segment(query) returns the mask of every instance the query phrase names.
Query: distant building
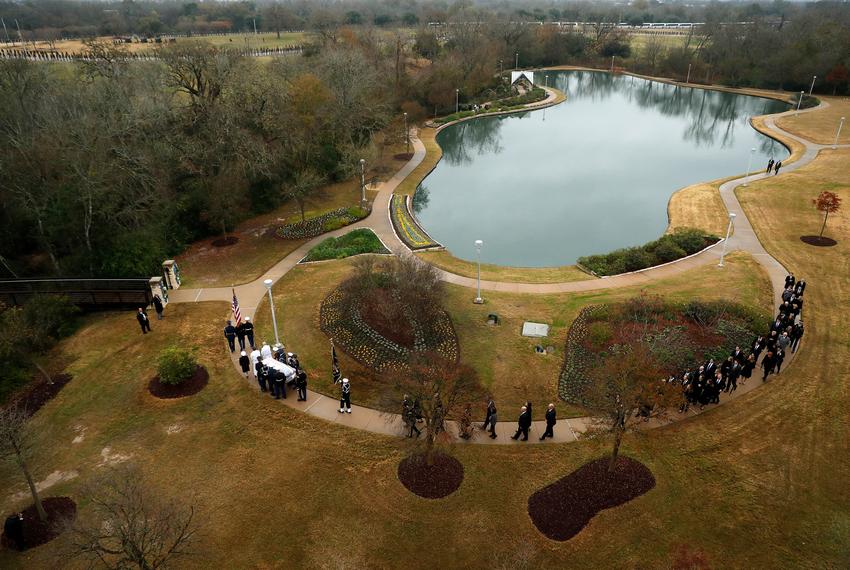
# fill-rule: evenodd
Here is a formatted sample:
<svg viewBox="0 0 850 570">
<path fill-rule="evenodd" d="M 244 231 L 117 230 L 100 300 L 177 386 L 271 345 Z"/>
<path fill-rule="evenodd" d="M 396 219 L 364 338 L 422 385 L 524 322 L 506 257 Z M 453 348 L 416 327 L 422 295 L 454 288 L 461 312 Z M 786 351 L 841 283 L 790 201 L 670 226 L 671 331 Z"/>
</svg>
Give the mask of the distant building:
<svg viewBox="0 0 850 570">
<path fill-rule="evenodd" d="M 511 87 L 520 95 L 524 94 L 532 90 L 534 86 L 534 73 L 529 71 L 511 71 Z"/>
</svg>

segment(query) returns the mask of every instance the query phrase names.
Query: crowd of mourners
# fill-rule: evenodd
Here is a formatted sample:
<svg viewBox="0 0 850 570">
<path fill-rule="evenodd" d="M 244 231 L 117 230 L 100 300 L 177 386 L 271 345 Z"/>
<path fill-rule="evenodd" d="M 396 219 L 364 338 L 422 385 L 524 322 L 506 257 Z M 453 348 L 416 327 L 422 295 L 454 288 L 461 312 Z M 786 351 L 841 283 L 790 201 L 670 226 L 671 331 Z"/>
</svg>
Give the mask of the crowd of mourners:
<svg viewBox="0 0 850 570">
<path fill-rule="evenodd" d="M 670 376 L 666 382 L 681 384 L 684 396 L 679 412 L 686 413 L 692 405 L 703 409 L 706 405 L 719 403 L 721 392 L 731 393 L 735 391 L 739 384 L 744 385 L 753 375 L 761 373 L 764 383 L 772 373 L 779 374 L 788 351 L 795 352 L 804 333 L 804 327 L 802 319 L 803 298 L 806 286 L 805 280 L 797 281 L 793 273 L 785 277 L 785 287 L 778 313 L 766 334 L 759 335 L 746 350 L 737 345 L 726 359 L 719 362 L 712 359 L 695 368 L 688 370 L 677 376 Z"/>
</svg>

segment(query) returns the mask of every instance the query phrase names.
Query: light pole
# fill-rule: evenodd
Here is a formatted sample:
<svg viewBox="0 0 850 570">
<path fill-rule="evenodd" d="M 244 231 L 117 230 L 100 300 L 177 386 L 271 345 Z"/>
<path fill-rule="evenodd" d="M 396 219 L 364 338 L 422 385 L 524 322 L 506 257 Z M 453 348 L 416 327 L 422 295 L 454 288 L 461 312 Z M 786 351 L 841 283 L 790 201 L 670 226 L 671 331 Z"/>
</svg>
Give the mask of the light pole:
<svg viewBox="0 0 850 570">
<path fill-rule="evenodd" d="M 748 184 L 748 180 L 750 175 L 752 164 L 752 160 L 756 149 L 754 146 L 752 149 L 751 147 L 748 163 L 747 171 L 747 175 L 743 184 L 743 186 L 747 186 Z"/>
<path fill-rule="evenodd" d="M 483 244 L 483 241 L 479 239 L 474 242 L 477 254 L 477 295 L 473 302 L 476 304 L 483 304 L 483 300 L 481 296 L 481 278 L 480 280 L 481 273 L 480 269 L 481 265 L 480 259 L 480 255 Z"/>
<path fill-rule="evenodd" d="M 409 154 L 410 152 L 410 142 L 408 126 L 407 120 L 408 118 L 408 113 L 404 111 L 404 129 L 406 145 L 406 153 Z"/>
<path fill-rule="evenodd" d="M 499 61 L 499 73 L 500 77 L 502 76 L 503 72 L 503 61 L 501 58 Z"/>
<path fill-rule="evenodd" d="M 612 55 L 611 60 L 611 72 L 613 75 L 614 69 L 614 60 L 615 56 Z"/>
<path fill-rule="evenodd" d="M 518 69 L 518 52 L 516 52 L 515 55 L 515 69 Z"/>
<path fill-rule="evenodd" d="M 817 77 L 815 74 L 813 77 L 812 83 L 810 87 L 810 90 L 809 95 L 811 96 L 812 94 L 814 85 L 816 81 Z"/>
<path fill-rule="evenodd" d="M 366 196 L 365 173 L 365 159 L 360 158 L 360 166 L 361 174 L 360 178 L 361 192 L 361 208 L 365 209 L 366 205 Z"/>
<path fill-rule="evenodd" d="M 686 84 L 689 84 L 689 76 L 690 78 L 692 64 L 689 63 L 687 75 L 686 82 Z"/>
<path fill-rule="evenodd" d="M 801 104 L 803 96 L 804 96 L 804 91 L 801 91 L 800 94 L 797 107 L 796 109 L 795 116 L 797 115 L 800 109 Z"/>
<path fill-rule="evenodd" d="M 736 214 L 729 212 L 729 223 L 727 228 L 726 237 L 723 244 L 722 251 L 718 267 L 724 267 L 724 259 L 727 249 L 727 245 L 729 238 L 733 225 Z"/>
<path fill-rule="evenodd" d="M 277 345 L 281 344 L 279 339 L 278 326 L 277 324 L 273 299 L 272 290 L 273 281 L 269 279 L 264 280 L 264 284 L 267 288 L 268 292 L 270 307 L 275 336 L 275 341 Z"/>
<path fill-rule="evenodd" d="M 845 117 L 841 117 L 838 128 L 836 134 L 833 146 L 833 149 L 837 148 L 838 143 L 840 134 L 845 120 Z"/>
<path fill-rule="evenodd" d="M 455 113 L 458 113 L 459 111 L 459 89 L 456 88 L 456 109 Z"/>
</svg>

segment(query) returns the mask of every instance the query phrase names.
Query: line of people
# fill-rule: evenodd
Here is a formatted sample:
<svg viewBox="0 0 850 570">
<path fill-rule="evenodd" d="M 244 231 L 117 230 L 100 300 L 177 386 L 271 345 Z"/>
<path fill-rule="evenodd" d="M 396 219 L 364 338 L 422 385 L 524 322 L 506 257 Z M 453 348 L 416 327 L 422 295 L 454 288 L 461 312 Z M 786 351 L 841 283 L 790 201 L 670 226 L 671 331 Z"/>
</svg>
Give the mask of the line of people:
<svg viewBox="0 0 850 570">
<path fill-rule="evenodd" d="M 788 350 L 795 353 L 805 331 L 802 319 L 803 296 L 806 286 L 805 280 L 797 281 L 792 273 L 785 278 L 785 289 L 782 295 L 783 301 L 767 335 L 759 335 L 752 343 L 746 352 L 738 345 L 726 359 L 718 363 L 714 359 L 710 359 L 697 368 L 689 370 L 678 376 L 670 376 L 665 382 L 682 385 L 683 399 L 679 412 L 686 413 L 692 405 L 702 409 L 707 405 L 719 403 L 721 393 L 732 393 L 737 389 L 739 381 L 743 386 L 757 368 L 761 367 L 763 383 L 774 373 L 779 374 Z M 644 418 L 648 419 L 649 414 L 644 412 Z"/>
<path fill-rule="evenodd" d="M 782 166 L 782 161 L 775 161 L 772 157 L 768 162 L 765 174 L 768 175 L 773 171 L 774 175 L 778 174 L 779 171 Z"/>
<path fill-rule="evenodd" d="M 287 399 L 287 384 L 297 389 L 297 401 L 306 401 L 308 378 L 306 372 L 301 366 L 296 354 L 291 352 L 287 353 L 282 345 L 277 345 L 274 350 L 265 341 L 259 350 L 255 348 L 249 356 L 245 350 L 241 351 L 239 359 L 240 368 L 247 379 L 252 370 L 261 392 L 267 392 L 276 399 Z M 283 371 L 269 365 L 264 361 L 271 358 L 292 368 L 296 372 L 289 378 Z"/>
<path fill-rule="evenodd" d="M 255 350 L 254 337 L 254 327 L 250 317 L 246 317 L 238 326 L 233 326 L 232 321 L 228 320 L 224 329 L 224 335 L 227 340 L 231 353 L 235 352 L 235 346 L 238 341 L 240 351 L 246 350 L 246 339 L 252 350 Z"/>
</svg>

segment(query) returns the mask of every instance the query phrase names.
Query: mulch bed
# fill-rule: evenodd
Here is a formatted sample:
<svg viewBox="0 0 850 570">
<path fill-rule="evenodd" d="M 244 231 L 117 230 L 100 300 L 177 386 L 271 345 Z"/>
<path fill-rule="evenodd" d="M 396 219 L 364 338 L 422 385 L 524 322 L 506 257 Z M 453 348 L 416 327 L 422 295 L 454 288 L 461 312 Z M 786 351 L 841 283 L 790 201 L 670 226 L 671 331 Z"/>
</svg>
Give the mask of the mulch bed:
<svg viewBox="0 0 850 570">
<path fill-rule="evenodd" d="M 831 238 L 811 235 L 804 236 L 800 236 L 800 240 L 809 245 L 821 247 L 829 247 L 837 245 L 837 241 Z"/>
<path fill-rule="evenodd" d="M 565 541 L 579 533 L 600 510 L 621 505 L 644 494 L 655 486 L 655 480 L 648 468 L 641 463 L 628 457 L 619 457 L 614 472 L 609 475 L 607 471 L 610 459 L 606 457 L 588 463 L 566 476 L 536 492 L 528 500 L 528 510 L 532 521 L 539 531 L 552 540 Z"/>
<path fill-rule="evenodd" d="M 218 238 L 212 241 L 211 244 L 214 247 L 226 247 L 234 245 L 239 242 L 239 238 L 235 236 L 228 236 L 226 237 Z"/>
<path fill-rule="evenodd" d="M 54 539 L 66 529 L 68 524 L 75 519 L 77 510 L 76 503 L 68 497 L 50 497 L 42 500 L 42 504 L 48 516 L 48 520 L 44 522 L 40 520 L 34 504 L 23 511 L 23 543 L 20 550 L 27 550 L 44 544 Z M 13 543 L 3 534 L 2 539 L 3 546 L 14 549 Z M 4 519 L 9 516 L 15 513 L 8 513 Z"/>
<path fill-rule="evenodd" d="M 445 497 L 456 491 L 463 481 L 464 471 L 462 464 L 456 459 L 443 453 L 434 453 L 432 465 L 428 465 L 424 454 L 416 454 L 407 457 L 400 462 L 398 468 L 398 478 L 407 489 L 418 496 L 429 499 L 437 499 Z"/>
<path fill-rule="evenodd" d="M 414 333 L 408 316 L 404 313 L 403 306 L 392 296 L 392 292 L 385 288 L 375 288 L 366 295 L 360 308 L 360 315 L 367 324 L 382 336 L 402 346 L 410 349 L 414 348 Z"/>
<path fill-rule="evenodd" d="M 394 155 L 394 159 L 402 161 L 408 161 L 413 157 L 413 153 L 400 153 Z"/>
<path fill-rule="evenodd" d="M 37 381 L 28 387 L 19 395 L 15 398 L 14 402 L 26 411 L 29 416 L 35 414 L 40 408 L 57 395 L 68 382 L 72 379 L 71 375 L 62 373 L 52 376 L 52 384 L 47 383 L 46 379 L 41 378 Z"/>
<path fill-rule="evenodd" d="M 199 392 L 208 384 L 209 376 L 208 372 L 205 367 L 198 365 L 195 370 L 192 377 L 177 385 L 173 385 L 161 383 L 158 375 L 151 380 L 148 386 L 150 393 L 157 398 L 166 399 L 173 399 L 193 395 Z"/>
</svg>

